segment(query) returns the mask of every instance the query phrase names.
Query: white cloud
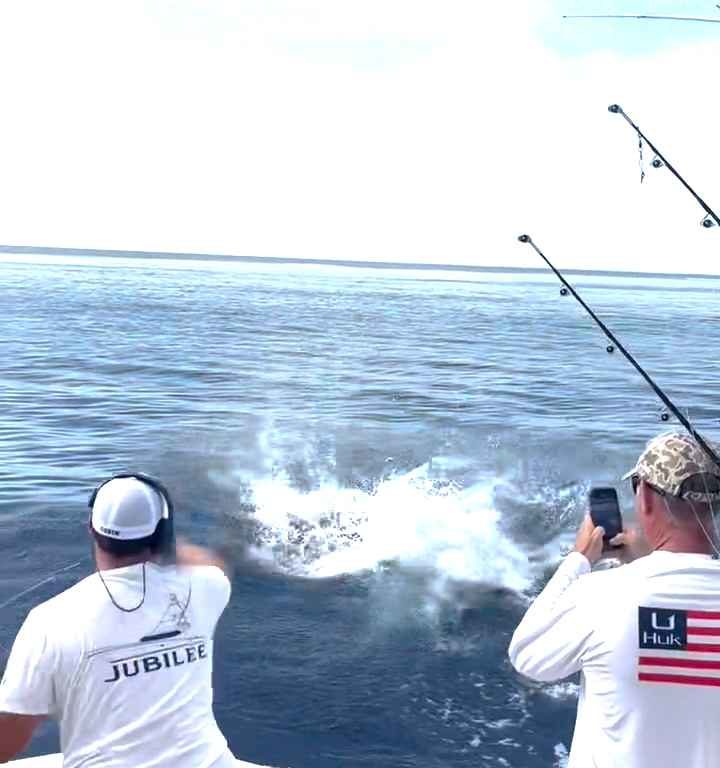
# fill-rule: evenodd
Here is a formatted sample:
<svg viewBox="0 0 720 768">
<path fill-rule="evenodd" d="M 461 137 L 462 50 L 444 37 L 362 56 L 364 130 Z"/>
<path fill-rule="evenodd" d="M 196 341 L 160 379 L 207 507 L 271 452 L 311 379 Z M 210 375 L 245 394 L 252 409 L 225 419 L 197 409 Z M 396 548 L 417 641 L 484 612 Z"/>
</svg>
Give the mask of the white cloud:
<svg viewBox="0 0 720 768">
<path fill-rule="evenodd" d="M 605 109 L 617 100 L 710 202 L 720 201 L 715 109 L 708 78 L 719 50 L 715 43 L 672 48 L 650 56 L 591 55 L 566 59 L 545 47 L 536 30 L 544 14 L 559 13 L 552 3 L 523 1 L 489 6 L 468 0 L 262 0 L 124 0 L 123 4 L 91 0 L 6 0 L 0 7 L 0 98 L 4 107 L 0 133 L 4 154 L 0 192 L 0 243 L 231 253 L 252 255 L 518 265 L 538 263 L 514 238 L 526 229 L 560 265 L 594 268 L 716 272 L 719 231 L 700 228 L 701 211 L 666 171 L 652 171 L 640 188 L 636 141 L 629 126 Z"/>
</svg>

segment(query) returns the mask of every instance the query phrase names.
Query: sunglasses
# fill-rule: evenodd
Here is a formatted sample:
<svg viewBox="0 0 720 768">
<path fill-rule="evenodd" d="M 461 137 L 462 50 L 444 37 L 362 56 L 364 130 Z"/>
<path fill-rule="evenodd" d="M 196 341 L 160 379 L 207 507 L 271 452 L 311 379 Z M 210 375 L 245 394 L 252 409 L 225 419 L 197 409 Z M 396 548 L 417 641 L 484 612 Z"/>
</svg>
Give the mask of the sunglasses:
<svg viewBox="0 0 720 768">
<path fill-rule="evenodd" d="M 637 496 L 637 491 L 641 480 L 640 475 L 635 474 L 630 477 L 632 486 L 633 494 Z M 649 481 L 644 480 L 645 484 L 649 487 L 656 493 L 661 496 L 665 496 L 666 494 L 665 490 L 660 489 L 648 482 Z"/>
</svg>

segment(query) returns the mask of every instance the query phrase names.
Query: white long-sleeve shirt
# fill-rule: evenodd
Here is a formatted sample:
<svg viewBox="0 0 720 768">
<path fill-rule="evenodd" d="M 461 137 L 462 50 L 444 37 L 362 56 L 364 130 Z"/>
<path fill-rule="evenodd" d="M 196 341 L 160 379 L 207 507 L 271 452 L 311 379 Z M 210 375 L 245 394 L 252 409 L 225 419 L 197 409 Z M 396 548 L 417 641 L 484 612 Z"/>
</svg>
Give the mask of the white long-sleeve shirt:
<svg viewBox="0 0 720 768">
<path fill-rule="evenodd" d="M 509 649 L 510 661 L 519 672 L 537 681 L 554 681 L 581 671 L 581 683 L 576 724 L 568 768 L 720 768 L 720 562 L 707 555 L 657 552 L 619 568 L 591 573 L 588 560 L 579 553 L 570 553 L 529 609 L 514 634 Z"/>
</svg>

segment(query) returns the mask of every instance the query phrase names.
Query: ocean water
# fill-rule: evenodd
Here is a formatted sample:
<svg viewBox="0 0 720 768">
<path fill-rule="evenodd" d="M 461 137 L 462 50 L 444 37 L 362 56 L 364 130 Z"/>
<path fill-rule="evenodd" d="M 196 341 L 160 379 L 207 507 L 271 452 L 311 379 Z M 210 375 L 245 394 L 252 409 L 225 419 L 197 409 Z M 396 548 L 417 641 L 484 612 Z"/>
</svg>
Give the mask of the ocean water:
<svg viewBox="0 0 720 768">
<path fill-rule="evenodd" d="M 3 660 L 28 609 L 90 572 L 86 499 L 97 481 L 122 468 L 142 469 L 160 476 L 174 493 L 179 534 L 231 551 L 236 563 L 233 597 L 216 637 L 216 715 L 235 753 L 246 760 L 296 768 L 432 768 L 561 766 L 571 738 L 577 691 L 574 679 L 549 686 L 529 683 L 515 674 L 506 659 L 506 645 L 525 608 L 570 545 L 591 483 L 617 485 L 626 517 L 632 518 L 632 499 L 618 479 L 652 435 L 668 427 L 655 396 L 618 353 L 606 353 L 607 341 L 571 297 L 560 297 L 556 279 L 546 274 L 351 268 L 331 265 L 49 256 L 0 256 L 2 331 L 0 338 L 0 650 Z M 713 436 L 719 433 L 715 391 L 720 371 L 720 282 L 711 279 L 581 275 L 571 278 L 579 291 L 697 425 Z M 49 723 L 35 736 L 29 755 L 57 749 L 57 729 Z"/>
</svg>

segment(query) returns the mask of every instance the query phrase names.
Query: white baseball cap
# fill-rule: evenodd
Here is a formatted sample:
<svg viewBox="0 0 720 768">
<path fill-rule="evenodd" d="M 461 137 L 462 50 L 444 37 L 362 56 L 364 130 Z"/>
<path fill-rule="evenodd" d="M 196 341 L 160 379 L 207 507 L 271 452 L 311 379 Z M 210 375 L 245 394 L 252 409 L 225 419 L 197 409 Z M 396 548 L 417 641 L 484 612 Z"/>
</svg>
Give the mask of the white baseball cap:
<svg viewBox="0 0 720 768">
<path fill-rule="evenodd" d="M 151 485 L 135 477 L 118 477 L 110 480 L 99 488 L 93 500 L 90 520 L 92 529 L 100 535 L 117 540 L 136 540 L 150 536 L 155 532 L 160 521 L 169 517 L 169 513 L 167 501 L 162 493 Z"/>
</svg>

